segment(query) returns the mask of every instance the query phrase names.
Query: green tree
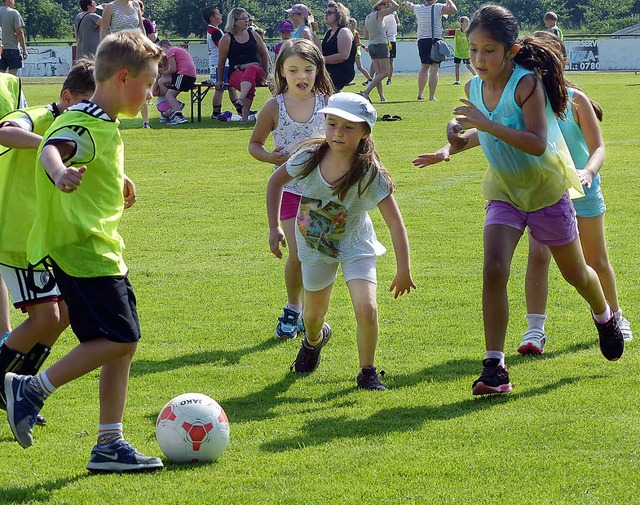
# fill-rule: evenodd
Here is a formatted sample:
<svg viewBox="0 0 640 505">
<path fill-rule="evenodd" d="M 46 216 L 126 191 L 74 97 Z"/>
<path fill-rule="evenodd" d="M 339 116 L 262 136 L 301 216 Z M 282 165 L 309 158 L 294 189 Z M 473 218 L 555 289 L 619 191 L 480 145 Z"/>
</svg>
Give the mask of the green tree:
<svg viewBox="0 0 640 505">
<path fill-rule="evenodd" d="M 38 38 L 67 38 L 71 36 L 72 32 L 72 19 L 64 8 L 60 4 L 50 0 L 29 0 L 21 6 L 17 5 L 16 7 L 22 14 L 26 27 L 27 41 L 35 40 Z"/>
<path fill-rule="evenodd" d="M 584 23 L 587 25 L 605 20 L 611 20 L 628 16 L 632 14 L 632 10 L 636 2 L 635 0 L 586 0 L 579 5 L 583 12 Z"/>
</svg>

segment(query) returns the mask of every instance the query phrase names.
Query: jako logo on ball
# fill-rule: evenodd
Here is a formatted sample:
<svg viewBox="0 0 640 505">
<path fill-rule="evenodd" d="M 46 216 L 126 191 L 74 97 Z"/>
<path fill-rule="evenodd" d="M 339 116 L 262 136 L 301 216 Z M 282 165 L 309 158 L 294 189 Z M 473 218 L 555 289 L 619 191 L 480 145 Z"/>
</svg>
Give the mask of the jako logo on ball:
<svg viewBox="0 0 640 505">
<path fill-rule="evenodd" d="M 156 437 L 161 450 L 168 459 L 174 462 L 212 462 L 219 458 L 226 448 L 229 441 L 229 423 L 226 414 L 220 405 L 208 396 L 197 393 L 188 393 L 176 397 L 165 405 L 158 416 L 156 424 Z"/>
</svg>

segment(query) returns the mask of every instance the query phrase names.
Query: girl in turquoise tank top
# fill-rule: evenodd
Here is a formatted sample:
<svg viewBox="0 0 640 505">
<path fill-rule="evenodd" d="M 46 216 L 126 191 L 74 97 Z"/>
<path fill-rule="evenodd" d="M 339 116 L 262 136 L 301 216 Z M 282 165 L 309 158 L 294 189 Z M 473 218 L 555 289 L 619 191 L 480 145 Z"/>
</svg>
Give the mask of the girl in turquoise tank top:
<svg viewBox="0 0 640 505">
<path fill-rule="evenodd" d="M 615 273 L 608 257 L 604 227 L 604 213 L 606 208 L 600 184 L 599 172 L 604 162 L 605 148 L 598 121 L 602 121 L 603 114 L 599 105 L 570 83 L 566 82 L 570 102 L 564 119 L 559 121 L 560 128 L 569 148 L 586 196 L 574 201 L 581 244 L 586 261 L 597 273 L 606 298 L 609 303 L 626 342 L 631 341 L 633 336 L 630 323 L 623 315 L 619 303 Z M 525 285 L 528 328 L 518 349 L 521 354 L 542 354 L 547 338 L 544 328 L 548 290 L 548 268 L 551 256 L 548 248 L 531 237 L 529 243 L 529 253 Z M 537 32 L 532 35 L 553 44 L 562 58 L 566 60 L 566 50 L 561 40 L 549 32 Z"/>
<path fill-rule="evenodd" d="M 578 196 L 582 191 L 572 160 L 555 118 L 564 116 L 569 101 L 564 79 L 564 60 L 540 40 L 532 37 L 518 41 L 518 22 L 510 11 L 501 6 L 487 5 L 476 11 L 468 31 L 471 61 L 478 74 L 466 86 L 467 99 L 452 112 L 457 115 L 447 126 L 448 144 L 435 153 L 420 155 L 413 163 L 419 167 L 450 160 L 450 155 L 480 145 L 490 163 L 483 186 L 483 194 L 487 200 L 484 234 L 483 308 L 486 353 L 482 373 L 471 387 L 474 395 L 505 393 L 512 389 L 505 361 L 504 346 L 509 313 L 507 286 L 513 254 L 526 226 L 535 239 L 548 246 L 563 276 L 589 304 L 598 332 L 601 352 L 609 360 L 619 360 L 624 350 L 624 338 L 606 300 L 596 272 L 586 264 L 577 232 L 575 214 L 567 190 Z"/>
</svg>

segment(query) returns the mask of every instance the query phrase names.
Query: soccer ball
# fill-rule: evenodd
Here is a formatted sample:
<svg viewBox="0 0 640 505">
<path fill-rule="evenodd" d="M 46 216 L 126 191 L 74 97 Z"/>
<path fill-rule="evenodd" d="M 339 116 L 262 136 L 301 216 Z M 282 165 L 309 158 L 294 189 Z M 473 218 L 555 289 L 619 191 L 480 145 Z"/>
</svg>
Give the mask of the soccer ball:
<svg viewBox="0 0 640 505">
<path fill-rule="evenodd" d="M 225 412 L 219 404 L 208 396 L 197 393 L 187 393 L 178 396 L 167 403 L 160 412 L 156 424 L 156 439 L 163 453 L 172 462 L 211 462 L 217 460 L 227 447 L 229 440 L 229 422 Z"/>
</svg>

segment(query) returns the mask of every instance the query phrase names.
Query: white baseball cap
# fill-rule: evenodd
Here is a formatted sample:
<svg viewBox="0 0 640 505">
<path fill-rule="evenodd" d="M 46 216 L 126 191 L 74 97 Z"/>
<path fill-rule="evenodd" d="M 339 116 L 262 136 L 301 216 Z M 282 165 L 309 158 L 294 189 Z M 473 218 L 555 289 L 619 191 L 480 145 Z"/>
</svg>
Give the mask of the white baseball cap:
<svg viewBox="0 0 640 505">
<path fill-rule="evenodd" d="M 358 94 L 350 92 L 341 92 L 331 96 L 328 101 L 327 106 L 319 110 L 318 113 L 331 114 L 337 116 L 348 121 L 357 122 L 366 122 L 372 130 L 377 118 L 377 111 L 369 101 L 364 97 Z"/>
</svg>

